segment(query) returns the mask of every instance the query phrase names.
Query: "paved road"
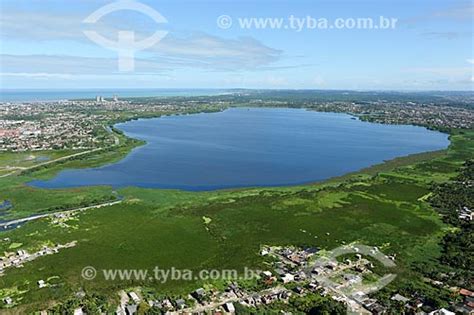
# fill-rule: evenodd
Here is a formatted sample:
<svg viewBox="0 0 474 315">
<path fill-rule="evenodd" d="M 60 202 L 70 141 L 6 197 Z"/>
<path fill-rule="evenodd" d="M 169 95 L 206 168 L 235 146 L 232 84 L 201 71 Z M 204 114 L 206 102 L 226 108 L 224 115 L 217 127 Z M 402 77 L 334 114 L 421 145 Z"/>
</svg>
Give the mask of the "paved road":
<svg viewBox="0 0 474 315">
<path fill-rule="evenodd" d="M 124 201 L 122 200 L 119 200 L 115 201 L 86 207 L 78 208 L 67 210 L 36 215 L 33 215 L 29 217 L 18 219 L 0 223 L 0 232 L 2 228 L 6 228 L 9 226 L 19 224 L 30 221 L 35 220 L 46 217 L 56 215 L 56 214 L 67 213 L 73 211 L 82 211 L 115 205 L 120 203 Z"/>
</svg>

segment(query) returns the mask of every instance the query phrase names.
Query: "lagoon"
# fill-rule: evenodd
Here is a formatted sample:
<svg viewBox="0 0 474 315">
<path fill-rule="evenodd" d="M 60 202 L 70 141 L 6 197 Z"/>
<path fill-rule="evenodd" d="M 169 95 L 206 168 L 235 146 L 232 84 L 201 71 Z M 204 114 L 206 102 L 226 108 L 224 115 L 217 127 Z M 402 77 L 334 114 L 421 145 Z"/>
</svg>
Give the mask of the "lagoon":
<svg viewBox="0 0 474 315">
<path fill-rule="evenodd" d="M 297 109 L 255 108 L 232 108 L 222 112 L 163 117 L 154 119 L 141 119 L 115 125 L 128 136 L 146 141 L 146 145 L 135 149 L 119 162 L 98 168 L 64 170 L 51 180 L 40 180 L 29 182 L 32 186 L 46 188 L 61 188 L 96 185 L 109 185 L 115 187 L 135 186 L 150 188 L 179 189 L 195 191 L 245 187 L 293 185 L 319 181 L 351 172 L 400 156 L 443 149 L 449 145 L 448 135 L 414 126 L 387 125 L 363 122 L 347 114 L 323 113 Z"/>
</svg>

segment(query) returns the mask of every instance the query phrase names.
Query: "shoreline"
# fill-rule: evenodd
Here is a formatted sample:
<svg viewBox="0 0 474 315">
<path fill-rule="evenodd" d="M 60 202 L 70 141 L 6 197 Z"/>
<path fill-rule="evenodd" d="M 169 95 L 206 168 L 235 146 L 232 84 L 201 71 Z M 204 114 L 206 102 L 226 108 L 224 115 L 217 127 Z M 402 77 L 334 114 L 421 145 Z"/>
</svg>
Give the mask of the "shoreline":
<svg viewBox="0 0 474 315">
<path fill-rule="evenodd" d="M 145 140 L 131 137 L 118 127 L 117 125 L 133 121 L 157 119 L 164 117 L 175 116 L 192 115 L 206 113 L 217 113 L 226 111 L 233 108 L 275 109 L 295 109 L 297 108 L 285 107 L 259 106 L 230 106 L 225 108 L 221 108 L 211 111 L 206 110 L 202 111 L 182 113 L 167 113 L 149 117 L 131 117 L 127 119 L 120 119 L 116 121 L 108 123 L 104 128 L 110 128 L 112 133 L 116 136 L 122 136 L 125 143 L 129 141 L 134 142 L 134 145 L 128 147 L 126 152 L 112 161 L 101 163 L 95 166 L 75 167 L 67 167 L 57 170 L 43 178 L 30 180 L 24 183 L 26 186 L 38 189 L 73 189 L 89 187 L 111 187 L 114 189 L 121 189 L 129 187 L 135 187 L 141 189 L 150 189 L 176 191 L 183 191 L 193 193 L 229 191 L 238 191 L 269 188 L 267 189 L 306 187 L 340 181 L 349 178 L 360 175 L 368 175 L 372 176 L 382 171 L 391 170 L 395 168 L 433 159 L 433 155 L 437 157 L 444 155 L 452 144 L 451 138 L 452 134 L 447 132 L 430 128 L 426 126 L 421 126 L 409 124 L 393 126 L 410 126 L 424 129 L 428 131 L 441 133 L 447 135 L 448 145 L 443 149 L 421 152 L 399 156 L 369 165 L 353 171 L 319 180 L 311 180 L 295 183 L 268 185 L 247 185 L 223 187 L 221 186 L 179 187 L 149 187 L 129 185 L 121 186 L 115 186 L 110 184 L 69 186 L 59 187 L 41 187 L 28 184 L 32 182 L 47 180 L 56 176 L 58 172 L 70 169 L 71 170 L 89 169 L 94 168 L 100 169 L 114 164 L 125 159 L 135 150 L 148 144 Z M 297 109 L 321 113 L 345 115 L 358 119 L 362 123 L 381 125 L 394 125 L 363 120 L 357 115 L 352 113 L 316 111 L 310 108 L 299 108 Z M 107 151 L 105 147 L 93 150 L 98 152 Z M 56 166 L 51 160 L 52 168 Z M 121 145 L 115 147 L 121 149 Z M 93 153 L 91 157 L 97 156 Z M 69 162 L 66 158 L 65 163 Z"/>
</svg>

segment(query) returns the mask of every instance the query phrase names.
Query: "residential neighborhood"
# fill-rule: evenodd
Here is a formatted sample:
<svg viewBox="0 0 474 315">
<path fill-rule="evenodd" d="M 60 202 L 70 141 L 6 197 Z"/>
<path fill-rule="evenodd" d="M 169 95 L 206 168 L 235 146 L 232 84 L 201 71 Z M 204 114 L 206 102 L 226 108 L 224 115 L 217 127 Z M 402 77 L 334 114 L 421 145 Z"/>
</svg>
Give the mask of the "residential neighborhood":
<svg viewBox="0 0 474 315">
<path fill-rule="evenodd" d="M 212 288 L 198 288 L 191 292 L 187 296 L 155 298 L 146 293 L 140 287 L 119 291 L 120 301 L 115 313 L 121 315 L 130 315 L 137 314 L 140 309 L 153 309 L 162 314 L 232 314 L 242 308 L 257 312 L 270 308 L 276 303 L 289 304 L 291 298 L 303 298 L 313 295 L 328 297 L 345 305 L 350 313 L 359 314 L 384 314 L 388 312 L 388 308 L 375 298 L 367 290 L 367 278 L 374 279 L 374 262 L 361 254 L 354 254 L 350 260 L 346 255 L 339 262 L 328 258 L 328 253 L 321 252 L 316 248 L 279 247 L 263 246 L 260 254 L 268 259 L 271 264 L 271 268 L 261 272 L 257 280 L 262 287 L 260 291 L 253 291 L 239 285 L 239 280 L 230 281 L 223 292 Z M 390 300 L 403 306 L 407 313 L 434 315 L 453 315 L 457 313 L 470 314 L 474 311 L 474 293 L 465 289 L 459 289 L 456 294 L 463 298 L 463 302 L 452 305 L 453 311 L 443 308 L 426 312 L 422 311 L 425 302 L 422 296 L 405 296 L 399 293 L 394 293 Z M 376 248 L 369 249 L 373 257 L 379 256 L 391 260 L 395 259 L 384 255 Z M 353 249 L 362 248 L 358 245 L 348 245 L 344 249 Z M 83 314 L 82 309 L 78 308 L 74 314 Z"/>
</svg>

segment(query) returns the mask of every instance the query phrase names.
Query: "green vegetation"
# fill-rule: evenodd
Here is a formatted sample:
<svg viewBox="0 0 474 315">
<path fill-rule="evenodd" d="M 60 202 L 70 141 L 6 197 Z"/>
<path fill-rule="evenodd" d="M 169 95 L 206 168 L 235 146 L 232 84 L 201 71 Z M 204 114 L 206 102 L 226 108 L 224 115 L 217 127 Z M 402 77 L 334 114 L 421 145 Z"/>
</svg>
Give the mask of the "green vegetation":
<svg viewBox="0 0 474 315">
<path fill-rule="evenodd" d="M 263 314 L 281 314 L 282 311 L 286 311 L 301 314 L 308 314 L 312 315 L 321 314 L 328 314 L 339 315 L 347 314 L 347 308 L 342 304 L 337 302 L 329 297 L 323 297 L 318 294 L 311 294 L 311 295 L 300 297 L 299 296 L 290 298 L 289 303 L 283 303 L 279 302 L 264 306 L 259 311 Z M 250 310 L 239 305 L 236 311 L 239 314 L 254 314 L 255 310 Z"/>
<path fill-rule="evenodd" d="M 460 217 L 463 212 L 467 214 L 466 209 L 474 209 L 474 160 L 467 161 L 460 174 L 450 182 L 439 184 L 435 186 L 433 195 L 430 199 L 432 205 L 442 216 L 445 222 L 455 227 L 453 231 L 444 236 L 441 243 L 442 249 L 442 253 L 438 260 L 438 264 L 423 266 L 424 272 L 434 279 L 441 281 L 446 281 L 452 285 L 464 287 L 473 290 L 474 286 L 471 280 L 474 279 L 474 272 L 472 268 L 474 264 L 474 226 L 472 222 L 465 218 Z"/>
<path fill-rule="evenodd" d="M 88 167 L 114 162 L 140 143 L 121 136 L 121 146 L 92 155 L 65 161 L 16 176 L 0 178 L 0 200 L 10 200 L 14 207 L 6 213 L 11 218 L 78 207 L 115 199 L 119 195 L 124 197 L 124 202 L 113 206 L 90 210 L 77 215 L 76 228 L 53 225 L 50 218 L 30 222 L 20 228 L 1 233 L 0 252 L 9 252 L 20 249 L 34 251 L 46 243 L 59 244 L 76 241 L 78 245 L 27 263 L 23 268 L 10 268 L 0 279 L 0 299 L 10 296 L 18 306 L 15 311 L 31 311 L 48 308 L 60 301 L 67 301 L 61 306 L 55 306 L 58 313 L 77 305 L 76 292 L 84 291 L 86 309 L 93 313 L 118 299 L 117 293 L 120 289 L 141 286 L 162 294 L 183 295 L 205 284 L 200 281 L 170 281 L 163 283 L 146 280 L 105 280 L 100 269 L 143 269 L 152 271 L 154 267 L 198 270 L 207 269 L 260 269 L 266 266 L 259 252 L 261 244 L 279 245 L 314 246 L 329 250 L 342 244 L 357 242 L 380 247 L 386 254 L 397 254 L 397 280 L 378 294 L 389 297 L 391 293 L 400 290 L 416 290 L 426 292 L 436 305 L 445 305 L 450 296 L 426 283 L 422 266 L 453 260 L 452 270 L 465 269 L 463 262 L 452 259 L 463 247 L 473 245 L 462 243 L 472 230 L 466 230 L 454 220 L 442 219 L 431 206 L 452 211 L 458 204 L 446 204 L 446 195 L 462 189 L 456 186 L 440 184 L 457 175 L 460 167 L 474 155 L 474 130 L 455 131 L 451 133 L 452 143 L 448 150 L 401 158 L 355 173 L 321 183 L 293 187 L 246 189 L 196 193 L 183 191 L 124 188 L 115 192 L 109 187 L 89 187 L 73 189 L 47 190 L 24 186 L 31 179 L 49 177 L 65 167 Z M 296 311 L 339 313 L 339 304 L 333 305 L 319 297 L 311 296 L 306 299 L 293 299 L 290 306 Z M 93 281 L 82 279 L 81 272 L 85 266 L 93 266 L 100 272 Z M 37 283 L 41 279 L 52 279 L 50 287 L 39 289 Z M 459 201 L 467 197 L 460 192 Z"/>
</svg>

